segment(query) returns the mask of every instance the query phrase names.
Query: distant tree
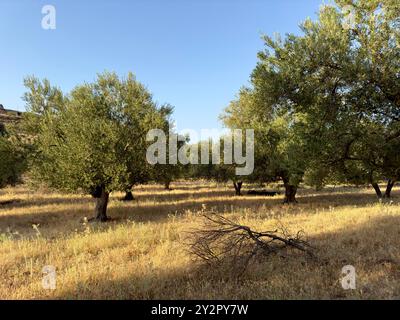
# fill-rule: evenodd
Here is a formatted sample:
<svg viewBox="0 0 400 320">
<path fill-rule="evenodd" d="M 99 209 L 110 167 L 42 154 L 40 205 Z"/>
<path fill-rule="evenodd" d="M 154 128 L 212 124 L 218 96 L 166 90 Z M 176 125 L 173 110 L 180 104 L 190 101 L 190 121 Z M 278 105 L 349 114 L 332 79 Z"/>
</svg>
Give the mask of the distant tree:
<svg viewBox="0 0 400 320">
<path fill-rule="evenodd" d="M 146 160 L 146 132 L 163 124 L 163 116 L 145 87 L 130 74 L 124 79 L 120 78 L 114 73 L 104 73 L 97 76 L 96 82 L 78 86 L 71 91 L 69 95 L 64 96 L 46 81 L 41 82 L 33 78 L 27 79 L 28 91 L 25 96 L 28 112 L 26 124 L 34 124 L 32 131 L 36 133 L 35 144 L 36 153 L 32 160 L 32 176 L 36 181 L 44 183 L 51 187 L 73 192 L 80 191 L 92 194 L 96 198 L 95 219 L 99 221 L 107 221 L 107 207 L 110 192 L 119 190 L 124 191 L 145 176 L 141 174 L 149 169 Z M 47 99 L 50 93 L 55 93 L 50 95 L 51 99 Z"/>
<path fill-rule="evenodd" d="M 248 181 L 252 181 L 252 174 L 248 175 L 238 175 L 236 169 L 244 165 L 235 162 L 233 146 L 234 142 L 233 133 L 231 132 L 220 137 L 219 141 L 214 141 L 211 139 L 197 143 L 198 157 L 201 158 L 202 154 L 202 150 L 208 150 L 208 163 L 201 163 L 190 166 L 188 171 L 191 178 L 198 179 L 203 179 L 213 181 L 220 183 L 232 183 L 236 196 L 241 196 L 244 183 Z M 232 153 L 230 156 L 232 161 L 226 161 L 225 156 L 230 148 Z M 243 149 L 242 154 L 247 151 L 244 148 L 246 144 L 245 136 L 242 136 L 242 145 Z M 230 146 L 225 146 L 225 141 L 230 141 Z M 213 155 L 213 150 L 219 150 L 219 158 L 217 152 Z"/>
<path fill-rule="evenodd" d="M 309 166 L 304 174 L 303 183 L 308 186 L 314 187 L 316 191 L 321 191 L 324 187 L 324 186 L 330 182 L 334 182 L 335 183 L 334 177 L 331 176 L 331 172 L 327 168 L 323 166 L 319 166 L 319 163 L 313 163 L 317 164 L 313 167 L 314 166 Z"/>
<path fill-rule="evenodd" d="M 152 171 L 152 180 L 163 185 L 166 190 L 171 190 L 170 186 L 173 181 L 183 177 L 187 165 L 181 163 L 177 157 L 174 163 L 170 163 L 172 159 L 169 152 L 170 144 L 172 143 L 171 139 L 175 140 L 177 151 L 181 150 L 185 145 L 186 147 L 189 141 L 189 137 L 180 135 L 175 132 L 174 127 L 172 121 L 170 117 L 172 113 L 172 107 L 167 105 L 161 111 L 165 120 L 163 125 L 161 127 L 166 136 L 166 164 L 162 164 L 158 163 L 153 166 Z"/>
<path fill-rule="evenodd" d="M 215 171 L 215 167 L 211 162 L 204 164 L 201 163 L 201 155 L 202 145 L 211 143 L 208 141 L 198 141 L 200 142 L 190 143 L 189 144 L 192 149 L 197 151 L 197 155 L 198 163 L 195 163 L 187 165 L 187 169 L 185 173 L 185 178 L 187 179 L 200 180 L 198 179 L 210 180 L 210 181 L 214 179 L 215 174 L 214 169 Z M 212 152 L 209 150 L 208 155 L 210 157 Z"/>
<path fill-rule="evenodd" d="M 156 164 L 153 168 L 152 180 L 163 185 L 165 190 L 171 190 L 171 183 L 175 180 L 176 180 L 183 176 L 183 171 L 184 173 L 185 166 L 178 162 L 177 164 Z"/>
<path fill-rule="evenodd" d="M 5 136 L 6 132 L 6 129 L 4 124 L 2 123 L 0 123 L 0 137 L 1 137 Z"/>
<path fill-rule="evenodd" d="M 27 150 L 17 137 L 9 135 L 3 126 L 3 129 L 0 133 L 0 188 L 4 187 L 7 185 L 11 185 L 13 186 L 20 182 L 21 182 L 21 178 L 26 169 L 26 162 Z"/>
<path fill-rule="evenodd" d="M 221 117 L 227 127 L 234 129 L 254 129 L 255 133 L 255 169 L 252 175 L 246 179 L 262 183 L 273 182 L 279 179 L 283 181 L 285 188 L 285 203 L 292 203 L 296 202 L 296 195 L 298 186 L 302 179 L 307 166 L 306 153 L 304 152 L 303 139 L 301 131 L 302 118 L 292 118 L 291 115 L 281 110 L 276 110 L 273 105 L 267 101 L 260 103 L 253 89 L 249 88 L 243 88 L 240 92 L 237 100 L 233 101 L 225 110 L 224 114 Z M 274 90 L 275 83 L 272 81 L 268 83 L 268 90 Z"/>
<path fill-rule="evenodd" d="M 178 173 L 170 165 L 165 165 L 165 168 L 158 165 L 154 166 L 148 163 L 146 158 L 146 154 L 144 151 L 148 143 L 142 139 L 146 139 L 146 135 L 149 130 L 158 128 L 168 132 L 168 125 L 171 120 L 171 116 L 173 111 L 173 107 L 167 104 L 162 106 L 156 110 L 153 110 L 151 106 L 151 95 L 144 99 L 139 96 L 142 94 L 149 94 L 138 87 L 139 90 L 130 93 L 130 99 L 136 98 L 137 100 L 142 101 L 147 100 L 149 104 L 146 111 L 156 112 L 151 117 L 149 122 L 140 123 L 142 119 L 137 118 L 136 130 L 141 130 L 140 143 L 134 145 L 136 150 L 130 154 L 129 169 L 130 174 L 128 184 L 125 189 L 126 193 L 124 199 L 126 201 L 130 201 L 134 199 L 132 191 L 135 185 L 145 184 L 151 181 L 164 182 L 167 177 L 171 181 L 176 178 Z M 143 129 L 139 129 L 141 125 Z M 143 105 L 141 108 L 144 109 Z"/>
</svg>

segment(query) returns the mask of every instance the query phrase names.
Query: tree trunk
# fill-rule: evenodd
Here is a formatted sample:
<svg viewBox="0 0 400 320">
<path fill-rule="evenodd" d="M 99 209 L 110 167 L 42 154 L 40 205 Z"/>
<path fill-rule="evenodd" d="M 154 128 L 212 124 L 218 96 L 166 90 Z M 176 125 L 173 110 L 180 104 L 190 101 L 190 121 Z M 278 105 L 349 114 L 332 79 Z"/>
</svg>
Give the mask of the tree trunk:
<svg viewBox="0 0 400 320">
<path fill-rule="evenodd" d="M 293 203 L 297 203 L 296 196 L 297 190 L 297 186 L 291 185 L 288 183 L 284 183 L 285 189 L 285 194 L 284 203 L 287 204 Z"/>
<path fill-rule="evenodd" d="M 381 199 L 383 196 L 379 186 L 378 183 L 374 182 L 373 181 L 372 185 L 379 199 Z"/>
<path fill-rule="evenodd" d="M 167 190 L 171 190 L 170 185 L 171 181 L 166 181 L 164 185 L 166 191 Z"/>
<path fill-rule="evenodd" d="M 241 196 L 241 190 L 243 183 L 244 182 L 241 181 L 237 182 L 233 182 L 233 184 L 235 189 L 235 193 L 237 196 Z"/>
<path fill-rule="evenodd" d="M 92 219 L 94 220 L 104 222 L 108 220 L 107 213 L 107 208 L 109 197 L 109 193 L 104 189 L 106 188 L 102 188 L 100 197 L 96 198 L 95 213 L 95 218 Z"/>
<path fill-rule="evenodd" d="M 135 200 L 133 194 L 131 190 L 127 190 L 129 191 L 126 191 L 126 193 L 123 199 L 123 201 L 131 201 Z"/>
<path fill-rule="evenodd" d="M 392 189 L 395 184 L 395 181 L 391 180 L 389 180 L 387 186 L 384 197 L 387 198 L 391 198 L 391 193 Z"/>
<path fill-rule="evenodd" d="M 100 198 L 102 190 L 102 187 L 101 186 L 97 186 L 93 188 L 92 189 L 90 193 L 93 198 Z"/>
</svg>

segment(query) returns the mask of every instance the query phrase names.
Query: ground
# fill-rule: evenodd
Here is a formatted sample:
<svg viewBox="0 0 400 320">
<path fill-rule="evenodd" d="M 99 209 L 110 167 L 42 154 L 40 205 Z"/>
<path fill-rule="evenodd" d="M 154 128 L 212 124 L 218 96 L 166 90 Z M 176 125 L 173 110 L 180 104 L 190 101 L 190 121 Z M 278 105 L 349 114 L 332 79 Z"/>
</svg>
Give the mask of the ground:
<svg viewBox="0 0 400 320">
<path fill-rule="evenodd" d="M 59 194 L 44 190 L 33 191 L 24 186 L 0 190 L 0 299 L 188 299 L 373 299 L 400 299 L 400 190 L 396 188 L 392 202 L 379 203 L 370 188 L 328 188 L 319 192 L 308 189 L 300 189 L 297 205 L 282 205 L 282 195 L 271 198 L 249 196 L 235 197 L 233 187 L 199 182 L 182 182 L 172 186 L 174 190 L 166 191 L 158 185 L 139 186 L 134 191 L 136 200 L 130 203 L 119 201 L 123 194 L 113 194 L 109 208 L 112 220 L 106 224 L 86 223 L 93 213 L 93 200 L 87 196 Z M 274 256 L 252 263 L 240 279 L 231 276 L 227 266 L 212 267 L 204 266 L 188 252 L 187 239 L 188 232 L 200 226 L 199 211 L 218 212 L 261 231 L 284 225 L 293 233 L 302 230 L 311 244 L 317 248 L 317 260 L 312 260 L 301 254 L 285 259 Z M 342 266 L 353 265 L 356 270 L 356 290 L 344 290 L 341 285 Z M 50 264 L 56 268 L 56 290 L 45 290 L 42 286 L 42 268 Z"/>
</svg>

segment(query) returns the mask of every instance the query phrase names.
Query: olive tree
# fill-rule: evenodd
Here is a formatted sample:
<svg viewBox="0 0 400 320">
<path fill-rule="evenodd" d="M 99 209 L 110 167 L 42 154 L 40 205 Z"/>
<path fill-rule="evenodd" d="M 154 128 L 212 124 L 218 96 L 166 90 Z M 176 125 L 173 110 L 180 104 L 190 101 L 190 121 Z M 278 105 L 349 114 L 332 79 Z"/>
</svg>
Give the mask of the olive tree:
<svg viewBox="0 0 400 320">
<path fill-rule="evenodd" d="M 394 0 L 370 0 L 366 1 L 338 0 L 336 6 L 322 6 L 317 21 L 307 19 L 301 26 L 302 35 L 287 34 L 285 38 L 264 37 L 266 47 L 259 55 L 259 61 L 251 76 L 251 86 L 229 107 L 227 119 L 231 124 L 258 128 L 259 135 L 256 141 L 256 151 L 266 147 L 266 168 L 274 168 L 285 183 L 288 199 L 295 190 L 304 173 L 310 173 L 310 168 L 328 169 L 315 172 L 321 180 L 327 173 L 334 173 L 335 178 L 352 183 L 368 182 L 374 187 L 378 196 L 382 196 L 378 182 L 385 178 L 389 179 L 386 195 L 390 196 L 391 187 L 398 178 L 400 164 L 398 153 L 400 134 L 400 96 L 399 15 L 400 5 Z M 350 8 L 352 23 L 347 23 Z"/>
<path fill-rule="evenodd" d="M 21 181 L 22 174 L 26 171 L 26 158 L 28 150 L 27 149 L 16 136 L 12 136 L 6 131 L 5 126 L 0 126 L 0 188 L 4 187 L 7 185 L 15 185 Z"/>
<path fill-rule="evenodd" d="M 304 151 L 303 137 L 301 133 L 302 118 L 294 118 L 288 113 L 281 110 L 276 110 L 273 105 L 265 100 L 260 102 L 253 88 L 243 88 L 239 93 L 238 98 L 227 107 L 221 117 L 228 128 L 235 129 L 253 129 L 255 133 L 254 144 L 255 169 L 253 173 L 245 179 L 255 182 L 264 183 L 282 180 L 285 187 L 284 203 L 292 203 L 296 202 L 296 195 L 298 186 L 301 181 L 307 166 L 306 154 Z"/>
<path fill-rule="evenodd" d="M 99 75 L 95 82 L 78 85 L 69 94 L 65 95 L 49 85 L 48 81 L 42 81 L 32 78 L 27 82 L 29 91 L 25 95 L 28 110 L 27 123 L 35 125 L 35 154 L 32 158 L 32 176 L 36 181 L 44 183 L 53 188 L 74 192 L 78 191 L 91 194 L 96 197 L 95 215 L 93 219 L 100 221 L 107 221 L 107 208 L 110 192 L 118 190 L 123 191 L 146 177 L 149 166 L 146 160 L 146 134 L 148 130 L 162 126 L 165 120 L 164 115 L 154 102 L 150 93 L 131 73 L 125 78 L 120 78 L 114 73 L 107 72 Z"/>
</svg>

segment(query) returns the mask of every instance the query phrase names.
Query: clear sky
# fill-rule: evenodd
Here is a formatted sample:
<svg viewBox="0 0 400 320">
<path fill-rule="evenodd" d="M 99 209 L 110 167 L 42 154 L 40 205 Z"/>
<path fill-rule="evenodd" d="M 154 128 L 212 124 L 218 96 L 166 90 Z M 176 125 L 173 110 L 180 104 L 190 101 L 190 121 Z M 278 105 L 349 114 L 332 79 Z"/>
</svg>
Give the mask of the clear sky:
<svg viewBox="0 0 400 320">
<path fill-rule="evenodd" d="M 64 91 L 68 91 L 81 82 L 94 80 L 96 73 L 106 70 L 115 71 L 121 75 L 131 71 L 147 86 L 159 103 L 168 102 L 175 107 L 174 116 L 178 129 L 190 128 L 195 130 L 223 127 L 217 118 L 222 110 L 235 96 L 240 87 L 248 83 L 249 76 L 257 61 L 257 54 L 264 46 L 260 38 L 261 34 L 286 33 L 290 32 L 299 33 L 298 24 L 307 17 L 314 18 L 323 0 L 133 0 L 129 1 L 73 0 L 48 0 L 44 1 L 24 0 L 0 0 L 0 103 L 8 108 L 24 110 L 24 103 L 21 98 L 25 89 L 22 84 L 24 76 L 33 74 L 41 78 L 45 77 Z M 42 7 L 48 4 L 56 7 L 56 30 L 45 30 L 41 28 Z"/>
</svg>

